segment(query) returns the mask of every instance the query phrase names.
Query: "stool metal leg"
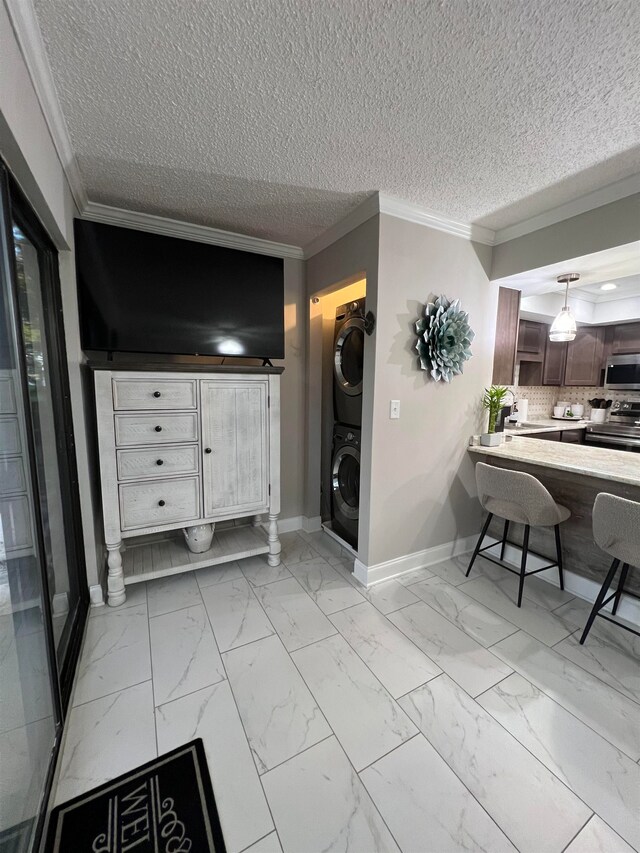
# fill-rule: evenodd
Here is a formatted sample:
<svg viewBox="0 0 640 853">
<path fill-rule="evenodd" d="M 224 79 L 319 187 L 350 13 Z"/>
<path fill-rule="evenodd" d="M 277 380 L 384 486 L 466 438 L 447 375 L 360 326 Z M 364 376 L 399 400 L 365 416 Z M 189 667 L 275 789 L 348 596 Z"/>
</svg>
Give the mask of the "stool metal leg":
<svg viewBox="0 0 640 853">
<path fill-rule="evenodd" d="M 503 561 L 504 559 L 505 550 L 507 542 L 507 538 L 509 527 L 509 520 L 505 520 L 503 535 L 500 554 L 500 560 Z"/>
<path fill-rule="evenodd" d="M 559 575 L 560 590 L 564 590 L 563 567 L 562 554 L 560 534 L 560 526 L 555 524 L 555 536 L 557 556 L 557 560 Z"/>
<path fill-rule="evenodd" d="M 521 608 L 525 578 L 526 563 L 527 559 L 530 528 L 530 525 L 525 525 L 523 541 L 522 552 L 520 576 L 518 598 L 517 606 Z"/>
<path fill-rule="evenodd" d="M 612 616 L 616 613 L 626 581 L 627 576 L 629 568 L 629 565 L 625 563 L 622 567 L 621 575 L 613 605 L 612 612 Z"/>
<path fill-rule="evenodd" d="M 482 529 L 480 536 L 477 542 L 470 562 L 468 568 L 466 572 L 466 576 L 468 577 L 481 546 L 484 538 L 486 534 L 490 523 L 493 517 L 493 513 L 489 513 L 485 522 Z"/>
<path fill-rule="evenodd" d="M 614 559 L 607 575 L 603 583 L 588 619 L 579 644 L 584 644 L 585 640 L 600 609 L 618 568 L 620 564 L 619 559 Z"/>
</svg>

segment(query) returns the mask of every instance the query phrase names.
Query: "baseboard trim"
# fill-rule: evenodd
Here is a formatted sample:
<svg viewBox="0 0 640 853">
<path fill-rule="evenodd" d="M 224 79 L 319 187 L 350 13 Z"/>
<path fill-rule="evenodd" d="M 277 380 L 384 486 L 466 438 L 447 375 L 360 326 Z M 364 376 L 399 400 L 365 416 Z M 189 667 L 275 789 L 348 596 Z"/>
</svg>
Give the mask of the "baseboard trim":
<svg viewBox="0 0 640 853">
<path fill-rule="evenodd" d="M 105 606 L 104 592 L 101 584 L 97 584 L 89 586 L 89 594 L 91 607 L 100 607 Z"/>
<path fill-rule="evenodd" d="M 283 518 L 278 520 L 278 531 L 280 534 L 302 530 L 309 533 L 321 530 L 322 525 L 320 517 L 307 517 L 302 515 L 293 517 Z M 263 526 L 267 526 L 265 521 Z"/>
<path fill-rule="evenodd" d="M 564 568 L 564 587 L 567 592 L 590 603 L 595 601 L 601 586 L 598 582 Z M 616 615 L 623 619 L 636 625 L 640 625 L 640 601 L 629 596 L 623 594 Z M 519 570 L 521 557 L 521 548 L 510 544 L 505 548 L 505 560 Z M 558 568 L 554 568 L 535 575 L 537 577 L 559 589 Z M 548 558 L 544 559 L 530 553 L 527 562 L 527 567 L 536 568 L 548 563 Z M 487 536 L 485 542 L 493 542 L 495 546 L 500 546 L 500 540 Z M 612 607 L 612 602 L 604 609 L 610 611 Z M 498 557 L 500 552 L 491 555 Z"/>
<path fill-rule="evenodd" d="M 367 587 L 385 580 L 391 579 L 428 566 L 467 552 L 473 549 L 478 535 L 474 535 L 438 545 L 374 565 L 368 566 L 356 558 L 354 564 L 353 574 L 360 583 Z"/>
<path fill-rule="evenodd" d="M 310 517 L 302 516 L 303 524 L 302 528 L 305 532 L 309 533 L 318 532 L 322 530 L 322 520 L 320 516 Z"/>
<path fill-rule="evenodd" d="M 303 516 L 296 516 L 293 517 L 278 519 L 278 533 L 281 534 L 296 531 L 302 529 L 303 523 Z M 263 522 L 263 526 L 267 527 L 269 525 L 265 522 Z"/>
</svg>

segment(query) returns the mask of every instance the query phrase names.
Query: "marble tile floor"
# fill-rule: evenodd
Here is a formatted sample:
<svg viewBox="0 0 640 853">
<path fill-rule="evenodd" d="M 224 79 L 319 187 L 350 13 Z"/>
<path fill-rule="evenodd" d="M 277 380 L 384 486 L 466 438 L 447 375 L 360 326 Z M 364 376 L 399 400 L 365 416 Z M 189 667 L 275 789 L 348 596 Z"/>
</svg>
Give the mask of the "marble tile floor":
<svg viewBox="0 0 640 853">
<path fill-rule="evenodd" d="M 322 851 L 430 853 L 522 851 L 529 853 L 627 853 L 640 850 L 640 718 L 637 639 L 603 623 L 582 652 L 576 641 L 588 606 L 536 578 L 528 578 L 521 612 L 510 605 L 511 582 L 496 575 L 494 566 L 479 558 L 469 579 L 464 577 L 465 557 L 455 558 L 365 590 L 354 580 L 346 554 L 326 534 L 283 535 L 283 564 L 274 571 L 262 557 L 134 586 L 124 607 L 95 609 L 91 614 L 63 750 L 56 802 L 62 802 L 186 741 L 203 738 L 229 853 L 318 853 Z"/>
</svg>

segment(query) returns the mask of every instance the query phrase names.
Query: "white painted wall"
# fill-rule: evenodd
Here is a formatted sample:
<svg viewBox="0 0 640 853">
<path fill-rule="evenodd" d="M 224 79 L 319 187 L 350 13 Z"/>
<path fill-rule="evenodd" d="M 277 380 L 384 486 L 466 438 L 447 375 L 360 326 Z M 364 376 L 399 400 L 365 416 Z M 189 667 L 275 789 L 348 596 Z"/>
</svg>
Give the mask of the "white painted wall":
<svg viewBox="0 0 640 853">
<path fill-rule="evenodd" d="M 556 292 L 525 297 L 521 298 L 520 316 L 527 319 L 550 323 L 560 311 L 564 305 L 564 293 Z M 594 324 L 594 309 L 598 306 L 594 303 L 570 295 L 568 302 L 574 317 L 578 323 Z"/>
<path fill-rule="evenodd" d="M 442 232 L 384 215 L 380 216 L 380 236 L 375 339 L 375 385 L 373 397 L 369 535 L 367 558 L 359 557 L 368 567 L 473 535 L 479 530 L 480 508 L 476 496 L 474 466 L 465 448 L 470 435 L 479 431 L 484 419 L 480 404 L 483 388 L 491 383 L 498 287 L 489 281 L 491 249 Z M 441 293 L 461 300 L 475 334 L 472 359 L 465 365 L 464 372 L 449 384 L 433 381 L 417 365 L 414 325 L 427 298 Z M 401 400 L 401 419 L 389 420 L 389 400 Z"/>
<path fill-rule="evenodd" d="M 640 297 L 636 296 L 597 303 L 578 298 L 569 294 L 569 305 L 576 320 L 579 324 L 606 325 L 636 321 L 640 319 Z M 564 293 L 546 293 L 522 298 L 520 312 L 521 316 L 527 319 L 550 323 L 564 305 Z"/>
<path fill-rule="evenodd" d="M 0 4 L 0 153 L 21 186 L 59 250 L 59 261 L 71 398 L 78 470 L 87 580 L 89 587 L 98 584 L 103 562 L 100 510 L 92 484 L 95 480 L 91 434 L 88 428 L 92 418 L 91 408 L 83 395 L 81 367 L 82 355 L 80 348 L 73 252 L 73 234 L 72 221 L 76 211 L 63 170 L 55 150 L 9 20 L 4 4 Z"/>
</svg>

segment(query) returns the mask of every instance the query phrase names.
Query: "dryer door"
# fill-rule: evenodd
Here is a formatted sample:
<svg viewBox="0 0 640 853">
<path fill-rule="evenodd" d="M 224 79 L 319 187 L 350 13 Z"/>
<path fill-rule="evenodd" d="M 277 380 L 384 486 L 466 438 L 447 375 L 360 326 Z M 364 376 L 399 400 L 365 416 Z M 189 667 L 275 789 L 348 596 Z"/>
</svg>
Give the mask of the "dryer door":
<svg viewBox="0 0 640 853">
<path fill-rule="evenodd" d="M 340 390 L 349 395 L 354 396 L 362 393 L 364 341 L 364 319 L 360 317 L 352 317 L 344 323 L 336 337 L 334 355 L 334 373 Z"/>
<path fill-rule="evenodd" d="M 332 491 L 336 510 L 344 517 L 350 519 L 358 519 L 359 511 L 359 488 L 360 466 L 360 452 L 354 448 L 347 446 L 340 448 L 334 458 L 332 473 Z"/>
</svg>

